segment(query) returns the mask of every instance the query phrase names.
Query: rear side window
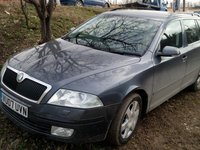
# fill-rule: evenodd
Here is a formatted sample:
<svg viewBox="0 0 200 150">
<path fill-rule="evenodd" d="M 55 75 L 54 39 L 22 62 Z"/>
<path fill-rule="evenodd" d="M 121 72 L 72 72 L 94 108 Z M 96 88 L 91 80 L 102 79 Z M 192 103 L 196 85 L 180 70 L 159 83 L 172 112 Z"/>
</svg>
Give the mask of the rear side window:
<svg viewBox="0 0 200 150">
<path fill-rule="evenodd" d="M 182 47 L 182 30 L 180 21 L 174 21 L 170 23 L 169 23 L 162 37 L 161 44 L 161 50 L 166 46 L 171 46 L 179 48 Z"/>
<path fill-rule="evenodd" d="M 188 44 L 190 44 L 199 40 L 199 32 L 197 28 L 197 23 L 196 25 L 195 20 L 183 20 L 184 28 L 185 31 Z"/>
</svg>

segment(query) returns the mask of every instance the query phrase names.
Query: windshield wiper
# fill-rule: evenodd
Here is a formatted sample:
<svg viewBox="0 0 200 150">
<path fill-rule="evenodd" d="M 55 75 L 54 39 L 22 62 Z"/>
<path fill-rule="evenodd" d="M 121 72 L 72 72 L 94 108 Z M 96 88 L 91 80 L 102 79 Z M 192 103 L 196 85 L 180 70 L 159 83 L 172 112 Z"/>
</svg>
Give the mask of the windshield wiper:
<svg viewBox="0 0 200 150">
<path fill-rule="evenodd" d="M 77 42 L 77 38 L 84 32 L 78 32 L 77 35 L 76 33 L 74 37 L 73 35 L 71 36 L 67 35 L 63 37 L 61 37 L 65 40 L 71 41 L 69 40 L 72 39 L 76 39 Z"/>
</svg>

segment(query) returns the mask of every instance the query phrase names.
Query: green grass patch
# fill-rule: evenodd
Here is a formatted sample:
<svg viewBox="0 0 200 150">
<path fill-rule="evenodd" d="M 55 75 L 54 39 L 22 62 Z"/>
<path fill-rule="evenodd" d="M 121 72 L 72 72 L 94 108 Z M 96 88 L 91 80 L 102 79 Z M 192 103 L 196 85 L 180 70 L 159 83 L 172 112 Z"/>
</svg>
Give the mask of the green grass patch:
<svg viewBox="0 0 200 150">
<path fill-rule="evenodd" d="M 0 4 L 0 59 L 0 63 L 3 63 L 9 56 L 26 48 L 32 47 L 33 46 L 37 44 L 40 39 L 40 23 L 34 8 L 33 6 L 28 6 L 28 15 L 30 20 L 29 22 L 30 26 L 29 30 L 26 26 L 24 17 L 21 11 L 20 6 L 16 4 L 11 5 L 13 4 L 6 5 Z M 52 21 L 52 29 L 53 37 L 56 38 L 60 37 L 65 34 L 71 29 L 69 28 L 75 27 L 96 15 L 107 10 L 100 8 L 82 8 L 66 6 L 57 6 L 53 14 Z"/>
</svg>

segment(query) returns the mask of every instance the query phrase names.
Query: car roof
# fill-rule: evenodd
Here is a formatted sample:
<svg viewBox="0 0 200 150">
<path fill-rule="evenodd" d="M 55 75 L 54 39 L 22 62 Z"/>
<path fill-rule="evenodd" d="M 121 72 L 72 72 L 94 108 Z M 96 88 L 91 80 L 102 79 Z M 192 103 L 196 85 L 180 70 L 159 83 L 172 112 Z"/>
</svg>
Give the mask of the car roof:
<svg viewBox="0 0 200 150">
<path fill-rule="evenodd" d="M 180 18 L 186 18 L 193 19 L 195 18 L 200 19 L 200 17 L 199 16 L 192 13 L 172 13 L 163 11 L 147 10 L 128 9 L 118 9 L 120 10 L 115 10 L 107 12 L 105 13 L 109 14 L 118 15 L 134 17 L 146 18 L 154 20 L 156 20 L 164 22 L 168 20 L 170 20 Z"/>
</svg>

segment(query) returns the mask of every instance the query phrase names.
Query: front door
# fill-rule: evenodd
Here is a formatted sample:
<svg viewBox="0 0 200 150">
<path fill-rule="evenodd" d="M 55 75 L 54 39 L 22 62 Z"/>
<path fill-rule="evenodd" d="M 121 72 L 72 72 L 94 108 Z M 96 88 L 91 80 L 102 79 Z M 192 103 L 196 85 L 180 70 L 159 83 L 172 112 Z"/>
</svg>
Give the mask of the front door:
<svg viewBox="0 0 200 150">
<path fill-rule="evenodd" d="M 150 105 L 150 109 L 152 109 L 156 107 L 175 94 L 180 91 L 182 82 L 182 80 L 185 74 L 186 64 L 186 55 L 181 53 L 179 56 L 166 57 L 160 56 L 155 56 L 154 60 L 155 64 L 155 70 L 153 88 L 153 94 L 152 99 Z M 161 50 L 166 46 L 171 46 L 179 48 L 180 52 L 182 51 L 183 41 L 183 35 L 180 21 L 176 20 L 177 21 L 173 21 L 168 24 L 164 33 L 161 40 L 160 45 L 159 51 L 163 51 Z"/>
</svg>

